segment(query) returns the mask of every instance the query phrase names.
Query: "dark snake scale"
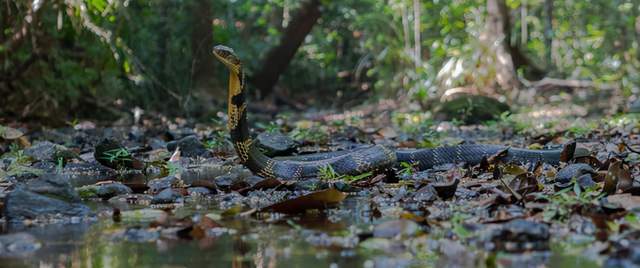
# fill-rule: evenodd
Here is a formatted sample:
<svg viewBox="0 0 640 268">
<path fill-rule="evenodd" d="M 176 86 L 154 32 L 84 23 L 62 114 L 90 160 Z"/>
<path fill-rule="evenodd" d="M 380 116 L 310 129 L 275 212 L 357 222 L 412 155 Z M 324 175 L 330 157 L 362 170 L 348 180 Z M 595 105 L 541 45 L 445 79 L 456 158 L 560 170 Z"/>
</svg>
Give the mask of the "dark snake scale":
<svg viewBox="0 0 640 268">
<path fill-rule="evenodd" d="M 236 151 L 242 163 L 259 176 L 270 178 L 291 179 L 300 179 L 317 177 L 320 170 L 330 165 L 337 174 L 346 175 L 356 175 L 371 171 L 383 170 L 403 162 L 414 163 L 419 170 L 424 170 L 439 165 L 450 163 L 457 163 L 478 164 L 484 159 L 506 150 L 506 155 L 500 159 L 506 162 L 542 162 L 554 164 L 570 159 L 575 148 L 575 143 L 571 143 L 558 150 L 532 150 L 506 147 L 498 145 L 478 144 L 468 144 L 453 146 L 447 146 L 430 149 L 400 150 L 393 150 L 380 145 L 375 145 L 364 148 L 332 154 L 320 154 L 316 156 L 282 159 L 275 159 L 265 156 L 251 139 L 247 119 L 245 81 L 241 62 L 232 49 L 218 44 L 213 48 L 213 52 L 217 59 L 226 65 L 230 72 L 229 80 L 228 113 L 228 128 Z"/>
</svg>

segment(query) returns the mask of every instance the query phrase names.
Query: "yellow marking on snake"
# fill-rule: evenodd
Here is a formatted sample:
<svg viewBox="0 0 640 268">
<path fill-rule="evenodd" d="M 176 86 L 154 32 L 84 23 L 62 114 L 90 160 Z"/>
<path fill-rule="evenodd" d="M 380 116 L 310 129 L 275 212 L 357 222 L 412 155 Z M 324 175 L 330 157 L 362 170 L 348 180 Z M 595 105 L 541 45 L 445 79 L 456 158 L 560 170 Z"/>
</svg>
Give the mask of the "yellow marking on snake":
<svg viewBox="0 0 640 268">
<path fill-rule="evenodd" d="M 266 178 L 274 178 L 276 177 L 273 171 L 273 168 L 275 164 L 275 161 L 271 160 L 267 160 L 265 167 L 258 172 L 256 173 L 260 176 Z"/>
<path fill-rule="evenodd" d="M 248 104 L 244 103 L 239 107 L 235 105 L 229 105 L 228 112 L 228 119 L 227 126 L 229 130 L 231 130 L 235 129 L 238 125 L 243 112 L 246 110 L 247 105 Z"/>
<path fill-rule="evenodd" d="M 240 142 L 236 142 L 235 146 L 241 161 L 241 162 L 245 163 L 244 162 L 248 161 L 249 157 L 249 150 L 252 143 L 252 141 L 251 139 L 247 139 L 247 140 Z"/>
</svg>

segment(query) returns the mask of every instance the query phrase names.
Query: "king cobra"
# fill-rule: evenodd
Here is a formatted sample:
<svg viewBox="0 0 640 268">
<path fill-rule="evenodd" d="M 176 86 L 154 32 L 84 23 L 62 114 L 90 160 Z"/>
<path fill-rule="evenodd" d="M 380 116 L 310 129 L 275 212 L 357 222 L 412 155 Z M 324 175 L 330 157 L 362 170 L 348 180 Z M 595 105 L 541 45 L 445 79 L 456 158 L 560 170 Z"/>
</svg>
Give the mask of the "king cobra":
<svg viewBox="0 0 640 268">
<path fill-rule="evenodd" d="M 554 164 L 570 159 L 575 148 L 575 143 L 571 143 L 558 150 L 532 150 L 485 144 L 467 144 L 429 149 L 393 150 L 381 145 L 374 145 L 364 148 L 335 153 L 296 159 L 277 159 L 271 158 L 262 153 L 257 145 L 251 138 L 247 118 L 247 105 L 245 76 L 241 61 L 231 48 L 222 45 L 218 45 L 213 48 L 213 55 L 229 69 L 228 100 L 228 120 L 227 125 L 233 145 L 242 164 L 258 175 L 267 178 L 278 178 L 288 180 L 293 180 L 317 177 L 321 170 L 330 167 L 339 175 L 356 175 L 368 172 L 384 170 L 403 162 L 413 163 L 416 169 L 423 170 L 450 163 L 465 163 L 473 165 L 480 163 L 485 158 L 504 152 L 501 161 L 520 162 L 542 162 Z"/>
</svg>

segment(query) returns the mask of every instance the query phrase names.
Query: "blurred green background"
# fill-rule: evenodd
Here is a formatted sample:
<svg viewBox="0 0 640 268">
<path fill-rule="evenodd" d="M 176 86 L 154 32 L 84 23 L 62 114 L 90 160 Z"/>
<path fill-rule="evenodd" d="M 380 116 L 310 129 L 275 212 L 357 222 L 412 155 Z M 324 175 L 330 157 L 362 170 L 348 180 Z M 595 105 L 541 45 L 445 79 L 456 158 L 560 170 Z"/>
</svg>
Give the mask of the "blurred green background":
<svg viewBox="0 0 640 268">
<path fill-rule="evenodd" d="M 482 94 L 514 101 L 513 92 L 532 85 L 528 82 L 548 77 L 570 80 L 589 81 L 595 89 L 614 87 L 625 97 L 633 99 L 640 89 L 640 2 L 628 0 L 557 1 L 549 0 L 428 1 L 416 0 L 352 0 L 336 1 L 314 0 L 301 1 L 291 0 L 158 0 L 146 1 L 124 0 L 5 0 L 0 2 L 0 72 L 1 116 L 14 119 L 77 118 L 115 119 L 119 113 L 137 107 L 169 115 L 199 117 L 209 116 L 220 110 L 226 99 L 226 71 L 209 52 L 214 44 L 225 44 L 234 48 L 245 62 L 254 100 L 299 101 L 309 106 L 341 108 L 380 98 L 398 98 L 409 102 L 426 103 L 440 98 L 448 89 L 461 88 Z"/>
</svg>

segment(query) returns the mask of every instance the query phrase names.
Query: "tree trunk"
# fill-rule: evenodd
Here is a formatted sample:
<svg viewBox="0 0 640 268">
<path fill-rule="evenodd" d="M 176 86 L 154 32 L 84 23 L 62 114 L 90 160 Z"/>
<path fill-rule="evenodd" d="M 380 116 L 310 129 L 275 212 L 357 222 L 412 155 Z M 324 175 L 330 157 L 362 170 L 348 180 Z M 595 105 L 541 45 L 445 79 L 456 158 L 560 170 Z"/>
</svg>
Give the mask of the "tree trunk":
<svg viewBox="0 0 640 268">
<path fill-rule="evenodd" d="M 410 38 L 411 40 L 409 29 L 408 10 L 407 5 L 405 1 L 403 1 L 402 6 L 402 17 L 401 17 L 403 29 L 403 36 L 405 53 L 409 54 L 408 55 L 412 54 L 411 49 Z"/>
<path fill-rule="evenodd" d="M 270 50 L 263 61 L 261 69 L 251 78 L 251 82 L 258 88 L 260 97 L 262 98 L 272 93 L 273 89 L 279 78 L 286 69 L 293 58 L 298 49 L 321 15 L 320 7 L 321 5 L 320 0 L 311 0 L 304 3 L 300 9 L 290 22 L 284 32 L 278 45 Z"/>
<path fill-rule="evenodd" d="M 637 16 L 635 20 L 635 35 L 637 44 L 640 45 L 640 16 Z M 640 53 L 639 53 L 635 56 L 637 56 L 638 60 L 640 60 Z"/>
<path fill-rule="evenodd" d="M 545 29 L 544 33 L 545 49 L 545 59 L 548 67 L 553 66 L 552 61 L 552 51 L 553 29 L 552 25 L 553 11 L 553 0 L 544 0 L 545 19 L 545 23 L 544 25 Z"/>
<path fill-rule="evenodd" d="M 522 68 L 524 71 L 524 76 L 530 80 L 538 80 L 543 78 L 546 74 L 546 72 L 531 61 L 520 49 L 520 45 L 513 45 L 511 41 L 511 23 L 509 15 L 509 10 L 504 0 L 500 0 L 498 4 L 501 16 L 504 22 L 503 27 L 504 39 L 504 43 L 513 63 L 515 70 Z M 527 32 L 526 21 L 526 1 L 524 1 L 520 4 L 524 6 L 524 12 L 521 23 L 523 27 L 521 31 Z M 526 45 L 526 39 L 521 43 Z M 526 32 L 522 35 L 526 37 Z"/>
<path fill-rule="evenodd" d="M 211 21 L 212 17 L 211 12 L 211 5 L 209 0 L 197 0 L 192 7 L 192 12 L 194 20 L 193 29 L 191 37 L 192 67 L 192 86 L 194 89 L 209 88 L 211 82 L 214 76 L 213 72 L 215 60 L 211 51 L 213 44 L 213 34 Z"/>
<path fill-rule="evenodd" d="M 501 88 L 506 91 L 515 91 L 523 87 L 517 77 L 516 71 L 512 57 L 509 51 L 509 47 L 508 43 L 510 35 L 509 34 L 510 29 L 508 11 L 504 0 L 487 0 L 487 12 L 486 27 L 484 32 L 481 36 L 481 40 L 493 48 L 495 55 L 496 62 L 495 66 L 496 72 L 496 81 Z"/>
<path fill-rule="evenodd" d="M 420 23 L 421 25 L 421 20 L 420 0 L 413 0 L 414 16 L 414 61 L 416 69 L 422 66 L 421 43 L 421 30 Z"/>
</svg>

